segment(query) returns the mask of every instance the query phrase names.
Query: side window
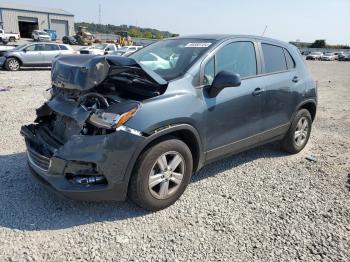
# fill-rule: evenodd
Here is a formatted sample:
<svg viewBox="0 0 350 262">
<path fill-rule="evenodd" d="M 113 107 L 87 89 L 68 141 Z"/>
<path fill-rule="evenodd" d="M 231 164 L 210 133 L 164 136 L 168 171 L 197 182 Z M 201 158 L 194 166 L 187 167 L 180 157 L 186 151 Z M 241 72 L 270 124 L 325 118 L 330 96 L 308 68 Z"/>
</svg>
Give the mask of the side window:
<svg viewBox="0 0 350 262">
<path fill-rule="evenodd" d="M 35 51 L 35 49 L 36 45 L 31 45 L 29 46 L 28 46 L 24 49 L 27 51 Z"/>
<path fill-rule="evenodd" d="M 58 45 L 54 44 L 45 44 L 45 51 L 54 51 L 59 50 L 59 49 Z"/>
<path fill-rule="evenodd" d="M 283 48 L 281 47 L 276 46 L 268 44 L 262 44 L 262 48 L 264 56 L 265 68 L 266 73 L 271 73 L 276 72 L 283 71 L 287 70 L 287 66 L 286 61 L 284 54 Z"/>
<path fill-rule="evenodd" d="M 284 49 L 285 56 L 287 64 L 288 69 L 292 69 L 295 68 L 295 62 L 293 58 L 289 52 L 288 50 Z"/>
<path fill-rule="evenodd" d="M 44 51 L 45 49 L 45 45 L 43 44 L 35 44 L 35 51 Z"/>
<path fill-rule="evenodd" d="M 68 50 L 68 48 L 64 45 L 59 45 L 60 49 L 63 50 Z"/>
<path fill-rule="evenodd" d="M 206 85 L 211 85 L 214 79 L 215 75 L 215 63 L 214 58 L 211 58 L 207 63 L 204 68 L 204 77 L 203 84 Z"/>
<path fill-rule="evenodd" d="M 216 65 L 216 73 L 223 71 L 228 71 L 234 73 L 238 73 L 242 78 L 250 76 L 253 76 L 257 74 L 257 66 L 255 50 L 253 42 L 235 42 L 225 46 L 217 52 L 215 59 Z"/>
<path fill-rule="evenodd" d="M 204 68 L 204 77 L 203 84 L 206 85 L 211 85 L 213 82 L 215 75 L 215 62 L 214 57 L 207 62 L 207 63 Z"/>
</svg>

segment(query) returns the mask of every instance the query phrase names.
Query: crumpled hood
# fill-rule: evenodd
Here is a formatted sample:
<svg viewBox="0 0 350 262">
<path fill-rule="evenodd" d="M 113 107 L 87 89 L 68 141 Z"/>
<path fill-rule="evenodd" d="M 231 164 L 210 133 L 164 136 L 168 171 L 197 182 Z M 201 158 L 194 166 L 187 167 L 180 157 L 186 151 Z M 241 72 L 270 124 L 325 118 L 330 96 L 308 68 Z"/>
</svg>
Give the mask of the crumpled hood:
<svg viewBox="0 0 350 262">
<path fill-rule="evenodd" d="M 156 86 L 166 86 L 168 82 L 152 71 L 147 69 L 133 59 L 119 56 L 73 55 L 66 55 L 56 58 L 53 62 L 51 76 L 53 85 L 59 87 L 84 91 L 89 90 L 99 85 L 106 79 L 110 77 L 122 77 L 126 81 L 132 82 L 133 81 L 138 82 L 143 81 Z"/>
</svg>

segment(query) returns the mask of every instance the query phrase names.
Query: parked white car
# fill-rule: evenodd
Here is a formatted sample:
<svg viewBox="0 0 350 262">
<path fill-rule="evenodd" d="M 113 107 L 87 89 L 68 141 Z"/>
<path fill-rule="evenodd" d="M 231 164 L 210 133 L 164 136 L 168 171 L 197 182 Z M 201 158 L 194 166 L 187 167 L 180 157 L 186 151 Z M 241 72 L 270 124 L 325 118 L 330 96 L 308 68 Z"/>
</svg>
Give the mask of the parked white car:
<svg viewBox="0 0 350 262">
<path fill-rule="evenodd" d="M 34 30 L 32 33 L 32 39 L 35 41 L 51 41 L 51 37 L 50 36 L 47 32 L 39 30 Z"/>
<path fill-rule="evenodd" d="M 335 53 L 328 52 L 324 54 L 321 58 L 321 60 L 326 61 L 333 61 L 337 59 L 337 55 L 335 55 Z"/>
<path fill-rule="evenodd" d="M 111 53 L 114 55 L 123 56 L 127 56 L 133 53 L 142 48 L 144 47 L 142 46 L 124 46 L 122 47 L 115 52 Z"/>
<path fill-rule="evenodd" d="M 164 69 L 168 69 L 172 68 L 171 61 L 163 58 L 154 53 L 149 53 L 145 55 L 144 55 L 141 60 L 140 63 L 145 66 L 149 69 L 154 70 Z"/>
<path fill-rule="evenodd" d="M 322 52 L 313 52 L 311 53 L 306 56 L 306 60 L 320 60 L 322 58 L 323 54 Z"/>
<path fill-rule="evenodd" d="M 84 47 L 80 49 L 80 54 L 88 54 L 101 55 L 105 55 L 110 54 L 116 51 L 117 49 L 116 45 L 114 44 L 99 44 L 92 46 L 88 47 Z"/>
<path fill-rule="evenodd" d="M 2 29 L 0 29 L 0 39 L 9 40 L 7 41 L 13 42 L 20 39 L 20 35 L 19 34 L 11 33 L 4 33 L 6 32 Z"/>
</svg>

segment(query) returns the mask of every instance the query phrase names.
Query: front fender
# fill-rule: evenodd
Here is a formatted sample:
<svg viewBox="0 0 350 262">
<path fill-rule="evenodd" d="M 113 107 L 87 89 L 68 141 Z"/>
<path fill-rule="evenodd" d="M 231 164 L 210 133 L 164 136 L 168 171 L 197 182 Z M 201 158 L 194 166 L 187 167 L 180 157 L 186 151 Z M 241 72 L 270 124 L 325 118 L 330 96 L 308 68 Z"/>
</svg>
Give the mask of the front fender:
<svg viewBox="0 0 350 262">
<path fill-rule="evenodd" d="M 179 124 L 177 125 L 173 125 L 159 130 L 146 137 L 146 139 L 139 144 L 128 164 L 124 177 L 124 183 L 128 183 L 132 174 L 132 172 L 138 158 L 143 151 L 148 146 L 153 142 L 158 139 L 179 131 L 183 131 L 185 130 L 191 132 L 194 136 L 196 140 L 198 146 L 199 158 L 197 171 L 203 164 L 205 159 L 205 155 L 204 153 L 202 140 L 197 130 L 192 126 L 188 124 Z"/>
</svg>

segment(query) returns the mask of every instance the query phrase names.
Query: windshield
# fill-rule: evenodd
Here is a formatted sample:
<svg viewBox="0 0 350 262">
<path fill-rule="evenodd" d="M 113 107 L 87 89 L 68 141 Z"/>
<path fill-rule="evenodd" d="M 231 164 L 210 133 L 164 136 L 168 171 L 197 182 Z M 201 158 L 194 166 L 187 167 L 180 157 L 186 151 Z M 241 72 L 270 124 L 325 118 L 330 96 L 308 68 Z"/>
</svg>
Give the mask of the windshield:
<svg viewBox="0 0 350 262">
<path fill-rule="evenodd" d="M 130 55 L 129 58 L 132 58 L 147 68 L 154 71 L 166 80 L 172 80 L 184 74 L 194 62 L 206 52 L 215 42 L 215 40 L 207 39 L 192 39 L 189 38 L 185 39 L 172 39 L 160 41 L 150 45 Z"/>
<path fill-rule="evenodd" d="M 23 44 L 21 45 L 14 47 L 16 48 L 11 49 L 11 51 L 16 51 L 21 50 L 30 44 Z"/>
<path fill-rule="evenodd" d="M 96 45 L 91 48 L 103 50 L 106 48 L 107 44 L 98 44 L 100 45 Z"/>
<path fill-rule="evenodd" d="M 323 53 L 319 52 L 312 52 L 311 55 L 321 55 Z"/>
<path fill-rule="evenodd" d="M 39 32 L 39 35 L 49 35 L 45 32 Z"/>
<path fill-rule="evenodd" d="M 332 53 L 325 53 L 326 56 L 331 56 L 335 54 Z"/>
</svg>

